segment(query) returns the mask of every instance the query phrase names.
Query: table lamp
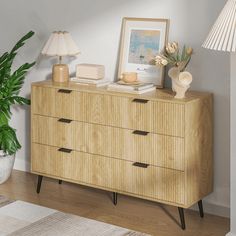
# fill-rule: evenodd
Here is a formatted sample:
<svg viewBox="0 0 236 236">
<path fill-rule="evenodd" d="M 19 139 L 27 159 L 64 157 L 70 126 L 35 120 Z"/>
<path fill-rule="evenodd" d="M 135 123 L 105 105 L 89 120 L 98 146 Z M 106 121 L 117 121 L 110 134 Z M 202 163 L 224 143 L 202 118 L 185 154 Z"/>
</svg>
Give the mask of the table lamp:
<svg viewBox="0 0 236 236">
<path fill-rule="evenodd" d="M 67 64 L 62 64 L 62 57 L 65 56 L 74 56 L 80 53 L 78 48 L 71 36 L 68 32 L 64 31 L 56 31 L 51 34 L 51 35 L 45 45 L 41 53 L 42 54 L 48 56 L 57 56 L 59 59 L 59 64 L 57 64 L 53 65 L 52 74 L 52 80 L 55 82 L 68 82 L 69 80 L 69 69 Z"/>
</svg>

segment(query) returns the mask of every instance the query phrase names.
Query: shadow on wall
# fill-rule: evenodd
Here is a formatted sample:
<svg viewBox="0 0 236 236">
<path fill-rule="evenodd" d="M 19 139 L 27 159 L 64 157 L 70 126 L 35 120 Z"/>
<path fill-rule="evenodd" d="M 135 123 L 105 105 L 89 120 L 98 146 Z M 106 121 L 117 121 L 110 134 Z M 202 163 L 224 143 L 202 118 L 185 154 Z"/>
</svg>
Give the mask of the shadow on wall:
<svg viewBox="0 0 236 236">
<path fill-rule="evenodd" d="M 51 66 L 56 62 L 56 58 L 49 58 L 40 56 L 40 52 L 52 31 L 57 30 L 65 30 L 69 31 L 78 43 L 78 47 L 83 47 L 83 41 L 84 35 L 88 35 L 88 40 L 84 43 L 89 43 L 85 46 L 92 48 L 95 47 L 99 48 L 100 46 L 101 36 L 97 34 L 99 30 L 104 33 L 104 41 L 110 37 L 112 43 L 118 46 L 119 40 L 118 34 L 116 33 L 117 40 L 113 41 L 114 33 L 114 24 L 112 28 L 106 23 L 110 20 L 104 22 L 104 19 L 114 19 L 115 22 L 119 18 L 119 26 L 117 23 L 115 27 L 119 32 L 120 35 L 122 18 L 113 13 L 118 11 L 125 5 L 129 5 L 131 10 L 130 12 L 132 16 L 132 4 L 140 2 L 132 0 L 128 2 L 124 0 L 117 1 L 113 0 L 102 0 L 98 1 L 86 0 L 72 0 L 68 2 L 62 1 L 58 5 L 58 1 L 54 0 L 49 2 L 44 0 L 37 3 L 27 0 L 24 1 L 27 2 L 28 7 L 23 9 L 20 3 L 15 7 L 21 10 L 18 11 L 26 11 L 25 15 L 31 20 L 27 23 L 30 27 L 30 28 L 35 30 L 37 39 L 37 54 L 37 69 L 46 69 Z M 91 52 L 86 51 L 77 57 L 83 60 L 88 60 L 87 55 L 91 58 L 92 56 Z M 76 61 L 76 59 L 74 60 L 64 58 L 65 63 Z M 95 43 L 91 44 L 92 39 Z M 116 51 L 117 55 L 118 51 Z"/>
<path fill-rule="evenodd" d="M 121 0 L 117 1 L 113 0 L 101 0 L 97 1 L 91 0 L 82 0 L 60 1 L 55 0 L 49 1 L 43 0 L 39 2 L 27 0 L 23 0 L 19 2 L 11 0 L 1 3 L 0 16 L 7 24 L 0 22 L 0 28 L 5 32 L 3 40 L 1 38 L 1 46 L 0 51 L 5 51 L 12 47 L 15 41 L 29 30 L 35 31 L 35 35 L 20 52 L 15 62 L 15 68 L 27 61 L 30 62 L 37 59 L 37 64 L 27 76 L 25 84 L 22 90 L 22 96 L 30 97 L 30 84 L 35 81 L 50 78 L 52 65 L 56 63 L 57 59 L 42 57 L 40 55 L 41 50 L 53 30 L 68 30 L 79 44 L 82 41 L 82 48 L 94 46 L 99 47 L 99 43 L 106 41 L 110 38 L 110 44 L 118 44 L 120 38 L 116 36 L 120 33 L 121 25 L 121 18 L 118 13 L 113 18 L 113 13 L 120 10 L 125 5 L 129 5 L 132 13 L 132 4 L 139 2 L 132 0 L 131 1 Z M 14 126 L 18 131 L 18 136 L 22 145 L 22 150 L 17 154 L 19 161 L 23 160 L 30 161 L 30 108 L 26 107 L 21 112 L 17 109 L 13 109 L 14 116 L 13 120 Z M 110 24 L 108 27 L 105 21 L 106 15 L 108 19 L 115 19 L 116 23 L 115 27 L 119 33 L 115 35 L 110 31 Z M 82 55 L 81 60 L 90 60 L 94 51 L 92 48 L 89 52 L 84 52 L 88 57 Z M 88 44 L 86 38 L 84 42 L 81 40 L 87 32 L 91 32 L 88 37 L 95 42 L 95 45 L 91 45 L 91 41 Z M 101 38 L 101 35 L 96 35 L 100 30 L 107 35 L 105 38 Z M 115 28 L 111 26 L 111 31 Z M 101 60 L 101 64 L 106 63 Z M 115 42 L 112 39 L 117 38 Z M 74 60 L 70 63 L 75 63 Z M 67 60 L 73 60 L 71 58 Z"/>
<path fill-rule="evenodd" d="M 188 69 L 192 72 L 194 79 L 192 85 L 193 90 L 208 91 L 214 93 L 214 193 L 207 198 L 209 202 L 211 202 L 217 205 L 221 205 L 227 208 L 229 207 L 230 159 L 230 103 L 229 99 L 230 89 L 230 54 L 228 53 L 214 51 L 205 49 L 201 47 L 208 34 L 224 5 L 226 1 L 214 1 L 214 11 L 212 8 L 212 1 L 199 1 L 197 5 L 194 0 L 188 0 L 188 11 L 186 11 L 186 17 L 189 19 L 185 26 L 186 38 L 187 42 L 190 42 L 195 50 L 195 53 Z M 193 28 L 194 22 L 197 18 L 197 26 Z M 192 35 L 198 35 L 194 39 Z M 194 15 L 196 11 L 197 16 Z"/>
</svg>

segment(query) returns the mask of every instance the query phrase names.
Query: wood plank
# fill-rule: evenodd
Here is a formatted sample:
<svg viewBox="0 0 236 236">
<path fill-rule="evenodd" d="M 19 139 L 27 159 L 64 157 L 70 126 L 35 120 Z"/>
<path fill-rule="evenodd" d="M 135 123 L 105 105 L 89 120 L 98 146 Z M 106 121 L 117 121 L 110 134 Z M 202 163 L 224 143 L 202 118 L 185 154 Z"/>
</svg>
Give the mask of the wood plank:
<svg viewBox="0 0 236 236">
<path fill-rule="evenodd" d="M 184 131 L 184 106 L 179 104 L 174 104 L 168 103 L 147 101 L 147 103 L 134 102 L 133 98 L 115 96 L 111 96 L 89 93 L 82 93 L 78 91 L 73 91 L 70 93 L 59 93 L 60 89 L 47 88 L 43 89 L 42 87 L 34 86 L 33 91 L 34 97 L 32 107 L 33 114 L 37 114 L 61 118 L 67 118 L 75 120 L 98 124 L 108 125 L 118 127 L 137 130 L 146 131 L 162 134 L 183 137 Z"/>
<path fill-rule="evenodd" d="M 65 89 L 69 89 L 77 91 L 81 91 L 81 92 L 98 94 L 116 96 L 123 97 L 136 98 L 147 99 L 153 101 L 159 101 L 168 102 L 176 104 L 185 104 L 194 100 L 208 96 L 211 93 L 205 92 L 191 91 L 187 91 L 185 99 L 175 99 L 174 97 L 174 93 L 169 89 L 157 89 L 157 91 L 152 92 L 143 94 L 141 95 L 135 95 L 127 93 L 108 91 L 105 87 L 97 88 L 93 86 L 85 86 L 74 82 L 64 83 L 57 83 L 50 80 L 49 81 L 45 81 L 37 82 L 33 83 L 33 86 L 46 87 L 50 88 Z"/>
<path fill-rule="evenodd" d="M 123 129 L 119 128 L 86 123 L 78 122 L 74 122 L 75 140 L 75 149 L 83 152 L 102 155 L 135 162 L 140 162 L 153 165 L 180 170 L 184 170 L 184 139 L 182 138 L 161 135 L 150 133 L 146 135 L 140 135 L 134 134 L 134 130 Z"/>
<path fill-rule="evenodd" d="M 185 121 L 186 119 L 185 136 L 185 170 L 186 178 L 185 176 L 186 186 L 186 200 L 188 205 L 190 206 L 201 199 L 202 199 L 213 191 L 213 116 L 213 97 L 209 96 L 204 99 L 200 99 L 186 106 Z"/>
<path fill-rule="evenodd" d="M 46 115 L 50 116 L 54 116 L 55 114 L 55 89 L 50 89 L 52 88 L 33 86 L 32 84 L 31 103 L 31 113 L 34 114 Z"/>
<path fill-rule="evenodd" d="M 36 115 L 32 115 L 32 142 L 50 145 L 59 147 L 64 148 L 75 149 L 75 132 L 74 127 L 72 122 L 70 123 L 62 122 L 58 121 L 61 119 L 51 117 Z"/>
<path fill-rule="evenodd" d="M 134 134 L 134 130 L 123 129 L 119 128 L 73 121 L 69 123 L 59 122 L 58 118 L 48 117 L 36 115 L 33 115 L 32 121 L 34 125 L 32 127 L 32 141 L 36 143 L 72 149 L 83 152 L 117 158 L 119 159 L 128 160 L 135 162 L 140 162 L 153 165 L 180 170 L 184 170 L 184 139 L 176 137 L 166 136 L 150 133 L 146 135 L 142 135 Z"/>
<path fill-rule="evenodd" d="M 114 189 L 118 192 L 124 192 L 131 193 L 139 197 L 145 196 L 153 199 L 176 203 L 177 204 L 184 204 L 184 172 L 173 170 L 151 166 L 147 168 L 134 167 L 132 162 L 125 161 L 101 156 L 88 154 L 86 153 L 74 152 L 68 153 L 58 152 L 58 148 L 54 147 L 36 144 L 33 144 L 32 149 L 33 160 L 32 169 L 33 172 L 38 172 L 60 178 L 70 179 L 86 185 L 86 183 L 105 188 L 109 191 Z"/>
<path fill-rule="evenodd" d="M 172 104 L 164 102 L 153 102 L 152 105 L 153 106 L 152 113 L 151 118 L 152 116 L 152 122 L 153 126 L 152 130 L 156 131 L 158 133 L 166 135 L 178 136 L 179 137 L 184 137 L 185 128 L 184 130 L 186 120 L 184 119 L 185 109 L 185 105 L 179 104 Z"/>
</svg>

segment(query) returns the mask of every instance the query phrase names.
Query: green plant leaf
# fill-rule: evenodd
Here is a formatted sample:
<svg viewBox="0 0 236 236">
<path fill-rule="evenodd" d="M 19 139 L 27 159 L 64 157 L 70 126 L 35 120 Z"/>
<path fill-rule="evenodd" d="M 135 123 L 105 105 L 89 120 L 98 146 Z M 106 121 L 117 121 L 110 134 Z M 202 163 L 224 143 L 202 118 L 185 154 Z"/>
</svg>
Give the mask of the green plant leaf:
<svg viewBox="0 0 236 236">
<path fill-rule="evenodd" d="M 184 45 L 182 50 L 181 61 L 184 61 L 186 56 L 186 46 Z"/>
<path fill-rule="evenodd" d="M 30 105 L 30 100 L 26 98 L 19 96 L 20 91 L 22 87 L 27 73 L 35 64 L 35 62 L 31 63 L 25 63 L 12 73 L 11 71 L 13 62 L 17 54 L 18 49 L 19 49 L 25 44 L 26 40 L 30 38 L 34 35 L 34 31 L 30 31 L 24 36 L 19 40 L 10 52 L 11 53 L 5 52 L 0 58 L 0 150 L 2 150 L 6 153 L 10 154 L 14 154 L 17 150 L 21 148 L 21 146 L 17 138 L 15 129 L 12 128 L 8 125 L 12 115 L 11 110 L 11 105 L 26 105 L 24 104 Z"/>
<path fill-rule="evenodd" d="M 18 41 L 11 51 L 10 54 L 11 55 L 15 53 L 16 53 L 16 51 L 24 45 L 26 40 L 30 38 L 34 35 L 34 32 L 32 31 L 30 31 Z"/>
<path fill-rule="evenodd" d="M 16 130 L 7 125 L 2 125 L 4 126 L 0 126 L 0 149 L 4 151 L 6 153 L 10 155 L 15 154 L 17 150 L 18 150 L 22 147 L 21 146 L 17 138 L 16 134 Z"/>
<path fill-rule="evenodd" d="M 28 63 L 26 63 L 19 67 L 9 78 L 6 82 L 5 85 L 5 92 L 7 93 L 7 97 L 8 96 L 18 95 L 23 85 L 25 78 L 26 74 L 30 68 L 34 66 L 35 64 L 35 62 L 34 62 L 30 64 Z"/>
</svg>

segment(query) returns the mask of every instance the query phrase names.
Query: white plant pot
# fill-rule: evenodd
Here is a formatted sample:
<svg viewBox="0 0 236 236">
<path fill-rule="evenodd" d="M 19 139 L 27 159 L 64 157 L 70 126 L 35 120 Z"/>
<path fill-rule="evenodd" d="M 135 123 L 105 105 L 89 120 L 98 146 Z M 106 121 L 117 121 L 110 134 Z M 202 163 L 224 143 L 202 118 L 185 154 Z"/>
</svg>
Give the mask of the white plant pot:
<svg viewBox="0 0 236 236">
<path fill-rule="evenodd" d="M 0 184 L 1 184 L 7 181 L 10 176 L 11 175 L 15 160 L 15 155 L 9 155 L 5 154 L 1 149 L 0 152 Z"/>
</svg>

